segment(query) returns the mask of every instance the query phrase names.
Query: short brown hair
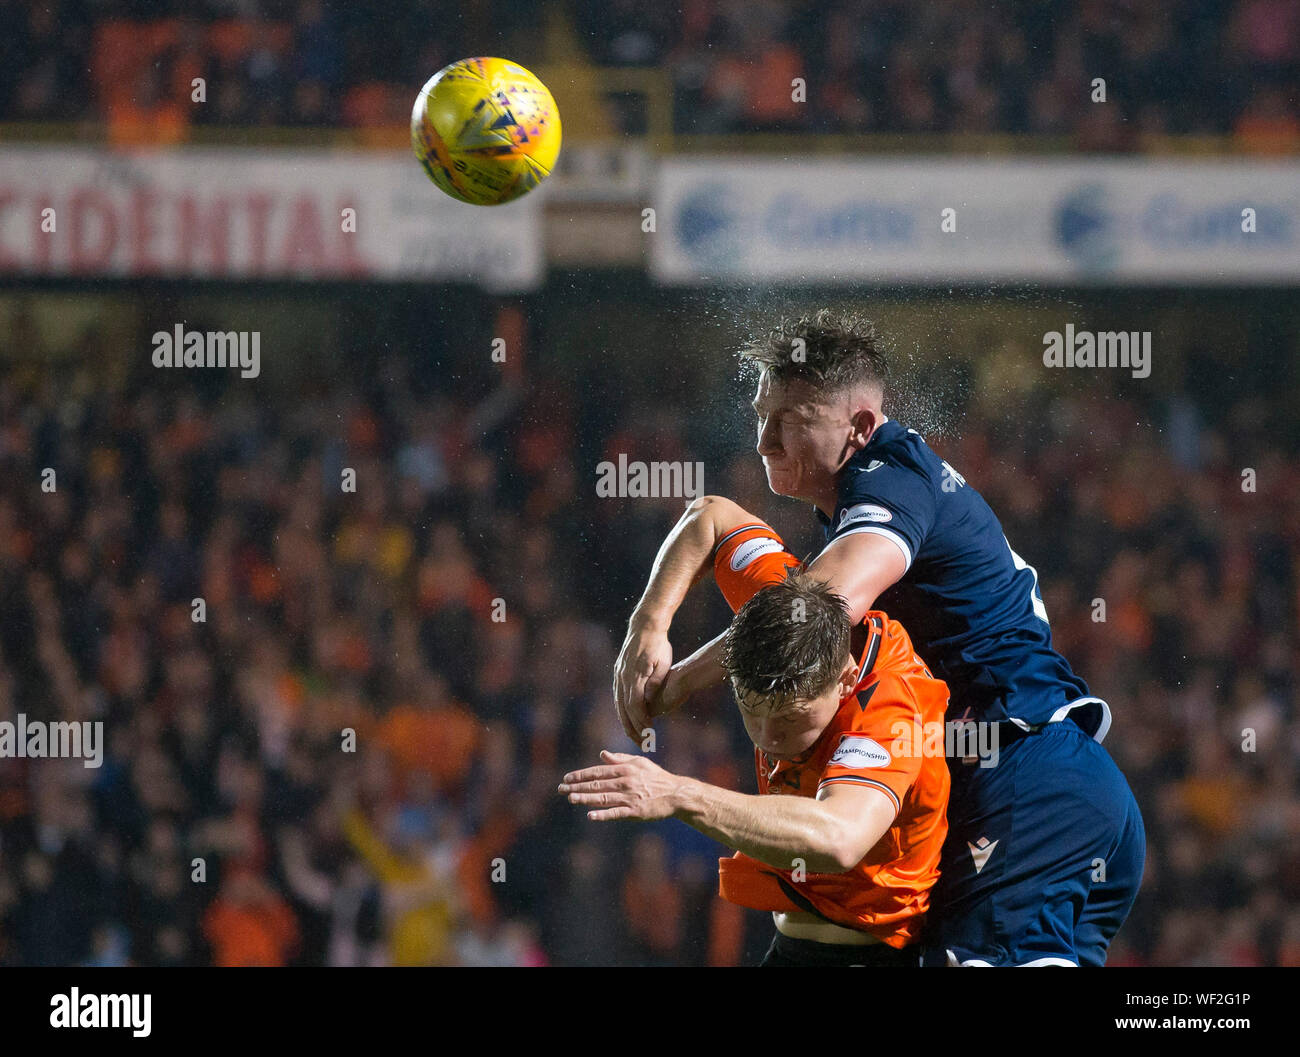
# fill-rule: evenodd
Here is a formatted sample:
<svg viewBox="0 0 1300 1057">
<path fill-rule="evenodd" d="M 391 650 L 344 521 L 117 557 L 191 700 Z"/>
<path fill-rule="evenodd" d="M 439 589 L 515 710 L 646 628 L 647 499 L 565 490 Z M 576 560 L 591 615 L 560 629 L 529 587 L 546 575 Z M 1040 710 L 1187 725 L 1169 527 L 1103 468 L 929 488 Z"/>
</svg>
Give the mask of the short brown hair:
<svg viewBox="0 0 1300 1057">
<path fill-rule="evenodd" d="M 754 365 L 779 381 L 800 380 L 828 393 L 837 392 L 855 385 L 875 385 L 884 390 L 889 378 L 889 363 L 882 341 L 873 324 L 863 316 L 853 312 L 837 313 L 824 308 L 796 319 L 785 319 L 764 335 L 748 340 L 738 353 L 741 364 Z M 796 341 L 802 341 L 801 358 L 795 358 Z"/>
<path fill-rule="evenodd" d="M 739 609 L 725 635 L 721 662 L 743 706 L 746 699 L 760 698 L 767 711 L 781 711 L 820 695 L 839 678 L 850 651 L 850 618 L 844 598 L 830 591 L 826 584 L 802 572 L 795 572 L 785 580 L 762 588 Z"/>
</svg>

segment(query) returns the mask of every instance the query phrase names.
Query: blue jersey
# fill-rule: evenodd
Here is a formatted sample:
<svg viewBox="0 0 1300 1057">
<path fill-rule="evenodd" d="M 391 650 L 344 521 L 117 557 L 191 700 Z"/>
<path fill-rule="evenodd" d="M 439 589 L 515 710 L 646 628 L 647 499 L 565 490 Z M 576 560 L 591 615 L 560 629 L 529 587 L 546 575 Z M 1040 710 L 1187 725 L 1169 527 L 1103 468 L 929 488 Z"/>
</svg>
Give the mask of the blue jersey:
<svg viewBox="0 0 1300 1057">
<path fill-rule="evenodd" d="M 1012 550 L 992 509 L 958 472 L 938 457 L 917 432 L 887 419 L 841 472 L 837 505 L 831 520 L 818 511 L 828 543 L 854 533 L 873 533 L 894 541 L 907 561 L 906 573 L 874 603 L 905 626 L 918 652 L 951 691 L 949 718 L 1013 722 L 1024 728 L 1069 717 L 1100 741 L 1110 724 L 1109 711 L 1052 645 L 1051 633 L 1035 570 Z"/>
</svg>

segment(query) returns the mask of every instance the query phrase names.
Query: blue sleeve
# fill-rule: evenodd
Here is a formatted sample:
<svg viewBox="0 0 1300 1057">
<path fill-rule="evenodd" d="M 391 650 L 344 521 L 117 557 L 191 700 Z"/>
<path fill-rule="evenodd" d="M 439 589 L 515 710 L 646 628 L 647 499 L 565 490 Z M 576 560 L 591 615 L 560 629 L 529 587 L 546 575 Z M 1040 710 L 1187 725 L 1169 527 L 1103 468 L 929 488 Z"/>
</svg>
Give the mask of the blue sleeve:
<svg viewBox="0 0 1300 1057">
<path fill-rule="evenodd" d="M 845 470 L 849 476 L 841 483 L 839 502 L 833 516 L 827 542 L 856 533 L 871 533 L 889 538 L 898 545 L 909 568 L 932 528 L 936 511 L 935 495 L 930 479 L 917 469 L 895 464 L 879 464 L 872 470 L 850 467 Z"/>
</svg>

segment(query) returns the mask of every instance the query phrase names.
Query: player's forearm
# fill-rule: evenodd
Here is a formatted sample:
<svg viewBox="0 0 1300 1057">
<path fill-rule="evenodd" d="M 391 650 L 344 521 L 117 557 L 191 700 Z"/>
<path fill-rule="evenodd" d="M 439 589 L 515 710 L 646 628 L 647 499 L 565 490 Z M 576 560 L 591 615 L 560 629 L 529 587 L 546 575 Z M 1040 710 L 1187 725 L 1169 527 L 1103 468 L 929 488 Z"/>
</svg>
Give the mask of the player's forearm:
<svg viewBox="0 0 1300 1057">
<path fill-rule="evenodd" d="M 674 665 L 680 680 L 680 686 L 687 696 L 717 685 L 725 679 L 725 671 L 722 665 L 722 651 L 726 633 L 723 632 L 688 657 Z"/>
<path fill-rule="evenodd" d="M 854 864 L 844 862 L 845 837 L 842 823 L 824 808 L 821 802 L 810 798 L 780 795 L 759 796 L 738 793 L 692 779 L 685 779 L 678 793 L 680 805 L 674 813 L 676 817 L 716 840 L 769 865 L 786 870 L 794 868 L 796 859 L 802 860 L 807 872 L 836 873 L 844 871 Z"/>
<path fill-rule="evenodd" d="M 646 588 L 632 615 L 630 624 L 657 627 L 666 630 L 689 590 L 709 569 L 713 550 L 719 537 L 721 509 L 724 505 L 734 507 L 730 502 L 711 496 L 705 496 L 693 502 L 666 538 L 655 559 Z"/>
</svg>

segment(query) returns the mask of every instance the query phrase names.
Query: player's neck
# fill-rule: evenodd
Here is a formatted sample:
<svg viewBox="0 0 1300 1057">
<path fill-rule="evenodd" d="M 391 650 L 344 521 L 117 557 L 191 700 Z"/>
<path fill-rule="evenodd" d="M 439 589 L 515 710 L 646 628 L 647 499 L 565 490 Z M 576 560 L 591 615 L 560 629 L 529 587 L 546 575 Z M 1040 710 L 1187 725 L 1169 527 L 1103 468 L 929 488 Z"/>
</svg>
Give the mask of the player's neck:
<svg viewBox="0 0 1300 1057">
<path fill-rule="evenodd" d="M 833 486 L 815 496 L 808 497 L 814 506 L 818 510 L 828 519 L 832 517 L 838 501 L 838 490 Z"/>
</svg>

